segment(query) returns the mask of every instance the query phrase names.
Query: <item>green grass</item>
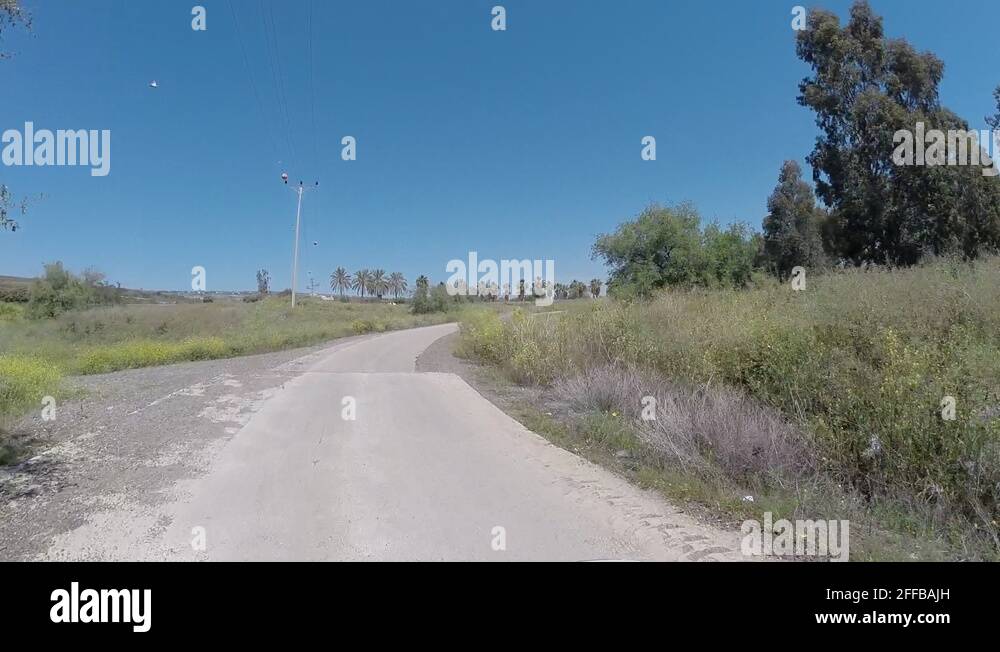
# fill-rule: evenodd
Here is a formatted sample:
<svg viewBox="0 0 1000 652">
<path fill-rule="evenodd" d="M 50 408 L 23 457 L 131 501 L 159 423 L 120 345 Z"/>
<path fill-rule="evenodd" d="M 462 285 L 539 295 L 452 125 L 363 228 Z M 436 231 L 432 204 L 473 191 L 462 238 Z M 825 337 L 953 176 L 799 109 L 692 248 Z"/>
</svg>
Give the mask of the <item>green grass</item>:
<svg viewBox="0 0 1000 652">
<path fill-rule="evenodd" d="M 19 451 L 15 444 L 3 437 L 4 429 L 13 418 L 31 409 L 42 410 L 42 400 L 48 396 L 60 396 L 62 373 L 56 366 L 48 362 L 28 356 L 0 355 L 0 465 L 9 463 L 17 457 Z"/>
<path fill-rule="evenodd" d="M 305 298 L 293 312 L 285 299 L 273 298 L 254 303 L 220 302 L 204 304 L 127 305 L 68 312 L 54 319 L 36 320 L 25 318 L 22 305 L 0 303 L 0 428 L 31 408 L 39 407 L 43 396 L 56 395 L 62 376 L 102 373 L 181 362 L 224 358 L 307 346 L 345 336 L 436 324 L 456 319 L 459 313 L 476 308 L 458 305 L 454 312 L 412 316 L 406 306 L 383 303 L 342 303 Z"/>
<path fill-rule="evenodd" d="M 27 356 L 0 355 L 0 414 L 8 414 L 39 405 L 43 397 L 57 394 L 62 376 L 60 370 L 54 365 L 43 360 Z"/>
<path fill-rule="evenodd" d="M 461 353 L 497 367 L 515 382 L 546 386 L 605 365 L 633 367 L 687 387 L 727 387 L 746 394 L 794 424 L 816 462 L 809 475 L 780 479 L 779 486 L 740 486 L 746 480 L 682 472 L 662 458 L 645 473 L 659 484 L 734 514 L 741 513 L 740 492 L 754 493 L 759 513 L 762 495 L 811 513 L 848 514 L 873 526 L 864 558 L 882 558 L 879 541 L 896 540 L 920 547 L 922 557 L 996 558 L 1000 550 L 1000 259 L 994 256 L 973 265 L 944 261 L 904 270 L 852 271 L 810 276 L 804 293 L 770 281 L 750 291 L 712 290 L 666 292 L 645 303 L 591 302 L 560 304 L 567 312 L 538 320 L 519 314 L 506 323 L 486 313 L 469 316 L 462 324 Z M 939 407 L 944 396 L 956 397 L 957 420 L 943 421 Z M 606 436 L 601 422 L 577 423 L 595 442 Z"/>
<path fill-rule="evenodd" d="M 272 298 L 257 303 L 219 302 L 205 304 L 127 305 L 68 312 L 54 319 L 30 320 L 19 315 L 0 325 L 0 352 L 32 356 L 48 363 L 68 375 L 100 373 L 187 361 L 223 358 L 306 346 L 344 336 L 442 323 L 455 317 L 445 313 L 415 316 L 410 314 L 406 306 L 381 303 L 345 303 L 304 299 L 293 312 L 285 299 Z"/>
<path fill-rule="evenodd" d="M 11 323 L 19 321 L 23 319 L 25 310 L 22 304 L 0 302 L 0 323 Z"/>
</svg>

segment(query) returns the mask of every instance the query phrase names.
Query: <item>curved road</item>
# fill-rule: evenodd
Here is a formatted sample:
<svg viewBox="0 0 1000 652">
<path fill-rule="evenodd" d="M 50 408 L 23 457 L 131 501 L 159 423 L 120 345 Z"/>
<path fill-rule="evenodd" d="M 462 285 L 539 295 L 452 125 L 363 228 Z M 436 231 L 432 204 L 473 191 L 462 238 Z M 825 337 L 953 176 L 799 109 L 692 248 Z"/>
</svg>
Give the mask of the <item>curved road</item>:
<svg viewBox="0 0 1000 652">
<path fill-rule="evenodd" d="M 109 508 L 55 537 L 43 558 L 211 560 L 740 560 L 738 535 L 702 525 L 653 494 L 545 441 L 500 411 L 454 374 L 414 372 L 415 358 L 433 342 L 456 329 L 450 324 L 344 341 L 295 361 L 296 371 L 270 393 L 225 444 L 217 447 L 201 475 L 174 483 L 153 527 L 129 525 L 136 518 L 128 504 Z M 192 396 L 191 387 L 169 395 Z"/>
</svg>

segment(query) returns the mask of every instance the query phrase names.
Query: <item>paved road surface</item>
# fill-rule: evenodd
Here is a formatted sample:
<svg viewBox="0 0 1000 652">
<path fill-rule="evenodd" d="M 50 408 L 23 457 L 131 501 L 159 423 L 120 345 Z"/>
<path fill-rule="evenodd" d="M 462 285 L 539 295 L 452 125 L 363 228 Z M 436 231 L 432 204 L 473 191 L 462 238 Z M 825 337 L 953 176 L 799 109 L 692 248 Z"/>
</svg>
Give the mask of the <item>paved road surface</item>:
<svg viewBox="0 0 1000 652">
<path fill-rule="evenodd" d="M 84 522 L 59 529 L 35 559 L 240 560 L 740 560 L 738 535 L 700 524 L 654 495 L 542 439 L 502 413 L 454 374 L 414 372 L 415 359 L 427 346 L 456 329 L 449 324 L 345 341 L 297 360 L 280 385 L 261 395 L 249 417 L 223 443 L 208 450 L 202 473 L 170 482 L 159 503 L 141 512 L 131 501 L 99 500 Z M 184 387 L 130 412 L 154 411 L 169 401 L 204 401 L 204 385 Z M 345 396 L 355 399 L 355 420 L 344 419 Z M 226 386 L 240 386 L 238 374 L 229 373 Z"/>
</svg>

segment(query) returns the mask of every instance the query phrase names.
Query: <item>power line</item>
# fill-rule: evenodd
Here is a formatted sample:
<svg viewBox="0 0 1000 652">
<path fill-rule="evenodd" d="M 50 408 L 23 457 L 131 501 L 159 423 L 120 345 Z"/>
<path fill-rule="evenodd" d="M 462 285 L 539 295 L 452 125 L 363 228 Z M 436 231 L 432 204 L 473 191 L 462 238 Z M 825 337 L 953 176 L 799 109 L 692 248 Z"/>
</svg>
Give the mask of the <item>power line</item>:
<svg viewBox="0 0 1000 652">
<path fill-rule="evenodd" d="M 277 106 L 277 118 L 278 130 L 282 137 L 282 141 L 284 146 L 284 153 L 281 157 L 291 161 L 291 150 L 288 144 L 287 131 L 285 127 L 285 118 L 282 109 L 281 99 L 278 90 L 278 83 L 277 76 L 273 60 L 271 40 L 267 24 L 267 16 L 264 9 L 263 0 L 260 1 L 259 8 L 263 33 L 265 62 L 270 73 L 274 94 L 275 102 Z"/>
<path fill-rule="evenodd" d="M 262 101 L 253 76 L 238 17 L 233 4 L 232 0 L 229 0 L 229 5 L 232 14 L 245 67 L 254 98 L 264 123 L 264 130 L 276 155 L 280 155 L 277 144 L 271 131 L 268 117 L 264 110 Z"/>
<path fill-rule="evenodd" d="M 318 169 L 319 163 L 319 157 L 316 139 L 318 132 L 316 124 L 315 111 L 314 57 L 313 52 L 313 20 L 314 0 L 309 0 L 309 6 L 307 26 L 308 40 L 308 75 L 310 95 L 310 107 L 312 130 L 312 145 L 314 157 L 314 164 Z"/>
<path fill-rule="evenodd" d="M 310 116 L 312 131 L 310 138 L 313 154 L 313 167 L 318 170 L 320 166 L 320 157 L 317 143 L 318 135 L 316 124 L 314 69 L 314 47 L 313 26 L 314 0 L 309 0 L 307 23 L 307 37 L 308 77 L 310 100 Z M 314 247 L 307 247 L 307 257 L 316 258 L 312 255 Z M 321 210 L 313 211 L 319 215 Z M 322 201 L 316 206 L 322 206 Z M 306 243 L 310 242 L 307 236 Z"/>
<path fill-rule="evenodd" d="M 269 31 L 270 38 L 273 45 L 273 57 L 275 65 L 271 67 L 280 109 L 283 110 L 286 137 L 293 164 L 298 161 L 292 133 L 290 118 L 281 65 L 280 47 L 278 42 L 273 12 L 273 3 L 267 3 L 268 13 L 263 15 L 263 0 L 261 0 L 263 21 L 265 26 L 265 42 Z"/>
</svg>

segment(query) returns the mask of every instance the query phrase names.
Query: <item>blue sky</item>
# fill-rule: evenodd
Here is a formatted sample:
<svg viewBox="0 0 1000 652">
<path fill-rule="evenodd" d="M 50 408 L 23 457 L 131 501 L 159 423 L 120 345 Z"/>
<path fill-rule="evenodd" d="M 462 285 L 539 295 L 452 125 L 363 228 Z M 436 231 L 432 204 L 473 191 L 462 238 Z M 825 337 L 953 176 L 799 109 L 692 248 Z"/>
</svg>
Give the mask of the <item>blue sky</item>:
<svg viewBox="0 0 1000 652">
<path fill-rule="evenodd" d="M 127 287 L 187 289 L 192 266 L 205 266 L 209 289 L 252 289 L 256 268 L 270 269 L 273 289 L 290 286 L 295 197 L 278 175 L 322 183 L 304 202 L 300 289 L 311 273 L 324 283 L 334 267 L 377 267 L 444 281 L 446 263 L 476 250 L 480 259 L 554 258 L 557 280 L 603 276 L 605 270 L 588 256 L 595 235 L 612 229 L 651 202 L 694 201 L 706 220 L 746 221 L 758 228 L 783 159 L 806 157 L 817 133 L 812 113 L 796 104 L 797 84 L 809 71 L 795 56 L 790 11 L 795 2 L 770 0 L 703 2 L 699 0 L 560 0 L 314 1 L 312 10 L 313 66 L 309 75 L 309 0 L 233 0 L 250 64 L 248 76 L 228 0 L 205 0 L 208 30 L 191 30 L 191 1 L 25 0 L 35 17 L 33 35 L 13 34 L 4 43 L 17 56 L 0 64 L 0 128 L 110 129 L 113 161 L 108 177 L 93 177 L 82 167 L 0 167 L 0 180 L 20 196 L 42 193 L 16 234 L 0 234 L 0 274 L 34 276 L 46 261 L 61 260 L 74 271 L 93 265 Z M 884 17 L 888 33 L 935 52 L 946 64 L 942 101 L 979 128 L 992 108 L 991 90 L 1000 82 L 997 49 L 990 44 L 1000 19 L 996 0 L 876 0 L 871 4 Z M 490 8 L 499 3 L 508 9 L 507 32 L 490 31 Z M 358 160 L 342 162 L 340 140 L 346 134 L 357 138 Z M 657 138 L 657 162 L 641 161 L 641 138 Z M 264 24 L 273 13 L 277 52 L 267 49 Z M 846 18 L 850 1 L 828 1 L 821 4 Z"/>
</svg>

